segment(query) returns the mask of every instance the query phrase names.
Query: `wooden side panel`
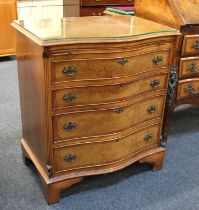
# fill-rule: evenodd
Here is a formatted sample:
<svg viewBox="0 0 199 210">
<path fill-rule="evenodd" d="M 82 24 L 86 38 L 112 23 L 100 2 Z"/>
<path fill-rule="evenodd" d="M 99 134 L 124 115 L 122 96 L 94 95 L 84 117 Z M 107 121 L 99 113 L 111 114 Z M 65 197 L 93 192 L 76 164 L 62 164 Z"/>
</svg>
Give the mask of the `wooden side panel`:
<svg viewBox="0 0 199 210">
<path fill-rule="evenodd" d="M 16 45 L 14 31 L 12 27 L 10 25 L 12 21 L 16 19 L 16 1 L 14 0 L 1 0 L 0 3 L 0 56 L 15 54 L 16 47 L 14 46 Z"/>
<path fill-rule="evenodd" d="M 169 0 L 139 0 L 135 1 L 135 10 L 136 16 L 140 17 L 157 22 L 172 27 L 179 29 L 181 24 L 179 19 L 173 10 L 173 9 L 168 1 Z"/>
<path fill-rule="evenodd" d="M 47 133 L 46 111 L 47 110 L 46 103 L 46 96 L 45 92 L 46 74 L 44 67 L 44 63 L 42 57 L 43 51 L 42 47 L 40 47 L 19 32 L 17 32 L 17 53 L 18 69 L 18 73 L 20 96 L 21 111 L 22 125 L 23 137 L 31 149 L 34 154 L 38 159 L 41 164 L 45 167 L 47 163 Z"/>
<path fill-rule="evenodd" d="M 189 25 L 190 24 L 199 24 L 199 0 L 169 0 L 173 5 L 175 9 L 178 14 L 179 18 L 180 16 L 182 20 L 183 20 L 185 24 Z"/>
</svg>

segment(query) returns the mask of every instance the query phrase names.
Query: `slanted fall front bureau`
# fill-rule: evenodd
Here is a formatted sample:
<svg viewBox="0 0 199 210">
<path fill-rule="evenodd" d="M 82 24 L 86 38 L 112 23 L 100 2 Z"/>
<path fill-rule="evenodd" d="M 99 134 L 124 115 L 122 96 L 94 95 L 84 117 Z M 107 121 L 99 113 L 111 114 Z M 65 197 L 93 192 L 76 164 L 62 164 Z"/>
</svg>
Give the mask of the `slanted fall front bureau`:
<svg viewBox="0 0 199 210">
<path fill-rule="evenodd" d="M 61 191 L 80 181 L 86 176 L 113 172 L 121 169 L 137 161 L 152 163 L 154 171 L 161 169 L 163 162 L 165 149 L 161 146 L 164 142 L 163 121 L 167 95 L 168 80 L 172 82 L 169 77 L 175 69 L 176 61 L 175 52 L 178 45 L 179 33 L 174 29 L 136 17 L 125 16 L 121 17 L 111 17 L 86 17 L 66 18 L 61 20 L 17 21 L 13 24 L 17 32 L 17 54 L 23 137 L 22 142 L 22 152 L 25 163 L 31 160 L 37 169 L 44 185 L 46 199 L 49 204 L 59 201 Z"/>
</svg>

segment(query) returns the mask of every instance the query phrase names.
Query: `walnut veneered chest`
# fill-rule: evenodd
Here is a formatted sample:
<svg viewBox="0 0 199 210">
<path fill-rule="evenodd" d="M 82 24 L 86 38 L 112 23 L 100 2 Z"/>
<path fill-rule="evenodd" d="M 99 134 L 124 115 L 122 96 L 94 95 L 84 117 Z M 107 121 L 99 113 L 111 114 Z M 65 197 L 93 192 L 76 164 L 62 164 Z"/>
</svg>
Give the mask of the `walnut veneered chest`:
<svg viewBox="0 0 199 210">
<path fill-rule="evenodd" d="M 98 17 L 76 18 L 65 18 L 56 23 L 43 20 L 30 24 L 26 21 L 17 22 L 13 24 L 17 31 L 17 54 L 20 94 L 23 136 L 22 143 L 23 158 L 27 164 L 28 159 L 33 161 L 41 177 L 44 186 L 47 203 L 54 203 L 59 201 L 60 191 L 80 181 L 85 176 L 108 173 L 121 169 L 137 161 L 152 163 L 154 171 L 161 169 L 165 152 L 161 142 L 165 106 L 169 75 L 172 66 L 176 65 L 175 52 L 178 44 L 179 33 L 171 28 L 139 18 L 125 16 L 127 17 Z"/>
</svg>

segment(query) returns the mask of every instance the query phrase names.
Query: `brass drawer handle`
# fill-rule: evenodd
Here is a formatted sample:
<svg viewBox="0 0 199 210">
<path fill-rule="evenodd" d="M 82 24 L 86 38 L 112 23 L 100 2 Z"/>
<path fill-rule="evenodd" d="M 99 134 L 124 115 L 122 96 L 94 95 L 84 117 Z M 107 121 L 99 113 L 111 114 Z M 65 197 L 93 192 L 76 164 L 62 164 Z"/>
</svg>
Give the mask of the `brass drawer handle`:
<svg viewBox="0 0 199 210">
<path fill-rule="evenodd" d="M 144 141 L 148 142 L 152 141 L 153 137 L 153 135 L 152 134 L 148 134 L 144 137 Z"/>
<path fill-rule="evenodd" d="M 163 60 L 163 57 L 161 56 L 156 56 L 158 57 L 154 57 L 153 62 L 154 63 L 157 65 L 158 65 L 162 64 Z"/>
<path fill-rule="evenodd" d="M 197 40 L 192 44 L 192 48 L 197 49 L 199 49 L 199 40 Z"/>
<path fill-rule="evenodd" d="M 156 80 L 151 81 L 150 86 L 153 88 L 155 88 L 160 85 L 160 80 L 154 79 Z"/>
<path fill-rule="evenodd" d="M 125 110 L 122 108 L 117 108 L 113 110 L 114 112 L 118 113 L 118 114 L 123 112 Z"/>
<path fill-rule="evenodd" d="M 122 65 L 126 65 L 124 64 L 128 63 L 128 59 L 127 59 L 121 58 L 123 59 L 120 59 L 116 62 Z"/>
<path fill-rule="evenodd" d="M 64 123 L 63 129 L 64 129 L 68 132 L 70 132 L 77 128 L 77 124 L 75 123 L 70 122 L 65 124 Z"/>
<path fill-rule="evenodd" d="M 189 83 L 185 89 L 185 93 L 187 93 L 191 95 L 194 94 L 199 94 L 199 91 L 194 91 L 194 89 L 192 85 L 190 84 Z"/>
<path fill-rule="evenodd" d="M 71 153 L 67 155 L 65 155 L 63 159 L 68 162 L 71 162 L 76 160 L 77 156 L 76 154 L 71 154 Z"/>
<path fill-rule="evenodd" d="M 71 103 L 77 99 L 77 96 L 74 94 L 68 93 L 70 94 L 66 94 L 63 96 L 63 100 L 69 103 Z"/>
<path fill-rule="evenodd" d="M 151 113 L 155 113 L 156 111 L 156 106 L 154 105 L 152 105 L 147 108 L 147 112 L 151 114 Z"/>
<path fill-rule="evenodd" d="M 76 67 L 72 67 L 70 66 L 68 67 L 64 67 L 62 71 L 62 73 L 66 75 L 71 76 L 75 75 L 77 72 L 77 71 Z"/>
<path fill-rule="evenodd" d="M 193 63 L 189 65 L 187 69 L 192 73 L 199 73 L 199 69 L 197 69 L 197 67 L 195 63 Z"/>
</svg>

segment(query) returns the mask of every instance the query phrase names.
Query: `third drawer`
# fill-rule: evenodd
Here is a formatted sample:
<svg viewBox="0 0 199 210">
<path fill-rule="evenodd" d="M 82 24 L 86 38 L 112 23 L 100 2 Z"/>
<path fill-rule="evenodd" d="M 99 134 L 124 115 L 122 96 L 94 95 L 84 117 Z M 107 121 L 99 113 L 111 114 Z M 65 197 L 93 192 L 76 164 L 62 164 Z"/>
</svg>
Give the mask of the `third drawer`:
<svg viewBox="0 0 199 210">
<path fill-rule="evenodd" d="M 152 97 L 146 100 L 142 99 L 141 101 L 123 103 L 127 104 L 116 108 L 112 108 L 99 110 L 90 110 L 86 111 L 74 112 L 58 115 L 53 116 L 53 136 L 54 142 L 65 141 L 71 140 L 75 138 L 87 138 L 95 136 L 99 136 L 108 135 L 121 132 L 131 128 L 136 125 L 151 119 L 162 118 L 164 106 L 165 98 L 164 94 L 158 96 Z"/>
</svg>

